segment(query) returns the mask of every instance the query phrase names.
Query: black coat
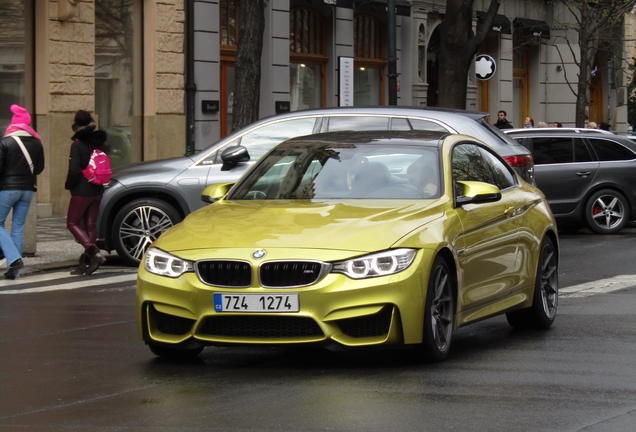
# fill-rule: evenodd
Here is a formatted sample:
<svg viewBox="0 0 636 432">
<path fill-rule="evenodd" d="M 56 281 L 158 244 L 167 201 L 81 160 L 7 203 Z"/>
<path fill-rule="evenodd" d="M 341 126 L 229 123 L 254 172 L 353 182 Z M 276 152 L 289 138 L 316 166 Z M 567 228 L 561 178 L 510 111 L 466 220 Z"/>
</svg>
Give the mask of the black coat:
<svg viewBox="0 0 636 432">
<path fill-rule="evenodd" d="M 28 152 L 35 168 L 32 174 L 28 163 L 17 141 L 12 136 L 6 136 L 0 142 L 0 190 L 36 190 L 35 184 L 36 178 L 44 169 L 44 151 L 41 141 L 31 136 L 19 136 Z"/>
<path fill-rule="evenodd" d="M 71 192 L 71 195 L 79 195 L 83 196 L 100 195 L 104 193 L 104 187 L 88 182 L 82 172 L 88 165 L 93 149 L 106 150 L 105 142 L 107 138 L 107 134 L 100 130 L 92 131 L 84 130 L 75 134 L 72 138 L 74 140 L 71 146 L 69 161 L 69 167 L 65 184 L 65 188 Z"/>
<path fill-rule="evenodd" d="M 513 125 L 508 121 L 506 120 L 502 121 L 498 120 L 494 125 L 496 127 L 500 129 L 513 129 Z"/>
</svg>

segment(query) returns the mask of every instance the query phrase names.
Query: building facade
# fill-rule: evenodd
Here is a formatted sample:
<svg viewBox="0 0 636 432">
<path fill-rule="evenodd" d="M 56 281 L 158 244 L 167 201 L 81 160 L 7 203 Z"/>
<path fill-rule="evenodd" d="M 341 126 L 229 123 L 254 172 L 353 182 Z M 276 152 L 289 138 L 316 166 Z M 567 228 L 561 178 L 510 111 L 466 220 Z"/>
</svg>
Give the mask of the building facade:
<svg viewBox="0 0 636 432">
<path fill-rule="evenodd" d="M 19 103 L 33 112 L 34 124 L 45 143 L 47 167 L 38 182 L 38 216 L 65 216 L 70 196 L 64 187 L 74 112 L 82 108 L 94 113 L 101 128 L 108 132 L 113 166 L 180 155 L 205 148 L 231 132 L 240 0 L 2 0 L 0 12 L 0 130 L 10 122 L 9 104 Z M 266 0 L 265 31 L 261 65 L 260 118 L 288 110 L 349 105 L 384 105 L 388 104 L 387 23 L 386 0 Z M 479 52 L 493 58 L 497 68 L 488 80 L 479 79 L 474 66 L 468 76 L 467 109 L 489 112 L 494 123 L 498 109 L 504 109 L 514 126 L 521 126 L 524 118 L 573 126 L 575 117 L 576 61 L 576 33 L 569 28 L 573 20 L 560 2 L 513 0 L 503 2 Z M 438 27 L 445 14 L 444 0 L 396 0 L 396 30 L 398 105 L 437 106 L 439 34 Z M 624 42 L 613 54 L 598 53 L 591 79 L 589 120 L 609 122 L 614 130 L 627 131 L 627 96 L 622 73 L 626 50 Z M 476 0 L 473 25 L 479 28 L 490 0 Z"/>
</svg>

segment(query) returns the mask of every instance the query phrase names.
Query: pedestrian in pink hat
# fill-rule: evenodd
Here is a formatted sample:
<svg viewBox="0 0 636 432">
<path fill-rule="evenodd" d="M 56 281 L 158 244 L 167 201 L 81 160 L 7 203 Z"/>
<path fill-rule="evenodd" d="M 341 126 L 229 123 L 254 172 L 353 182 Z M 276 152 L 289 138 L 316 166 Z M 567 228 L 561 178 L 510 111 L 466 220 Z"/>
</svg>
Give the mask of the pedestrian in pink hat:
<svg viewBox="0 0 636 432">
<path fill-rule="evenodd" d="M 24 226 L 36 186 L 36 177 L 44 170 L 44 152 L 40 137 L 30 125 L 31 117 L 26 109 L 15 104 L 10 107 L 13 114 L 12 121 L 0 143 L 0 247 L 6 258 L 7 270 L 4 274 L 5 279 L 15 279 L 19 274 L 19 270 L 23 267 L 22 254 L 24 243 Z M 13 210 L 11 233 L 9 234 L 5 228 L 5 223 L 8 213 Z"/>
</svg>

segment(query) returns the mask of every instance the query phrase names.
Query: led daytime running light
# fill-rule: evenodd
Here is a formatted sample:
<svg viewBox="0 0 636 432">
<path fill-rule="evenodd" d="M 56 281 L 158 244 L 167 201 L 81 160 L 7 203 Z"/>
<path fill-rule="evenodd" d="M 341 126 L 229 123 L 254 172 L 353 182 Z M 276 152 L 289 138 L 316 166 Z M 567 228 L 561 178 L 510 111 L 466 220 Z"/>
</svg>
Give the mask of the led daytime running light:
<svg viewBox="0 0 636 432">
<path fill-rule="evenodd" d="M 159 275 L 176 278 L 187 272 L 191 272 L 195 270 L 192 262 L 181 259 L 156 248 L 149 248 L 146 254 L 146 258 L 144 262 L 144 267 L 148 272 Z"/>
<path fill-rule="evenodd" d="M 354 279 L 384 276 L 397 273 L 409 267 L 415 258 L 416 250 L 412 249 L 398 249 L 370 255 L 336 263 L 334 263 L 332 272 L 342 273 Z"/>
</svg>

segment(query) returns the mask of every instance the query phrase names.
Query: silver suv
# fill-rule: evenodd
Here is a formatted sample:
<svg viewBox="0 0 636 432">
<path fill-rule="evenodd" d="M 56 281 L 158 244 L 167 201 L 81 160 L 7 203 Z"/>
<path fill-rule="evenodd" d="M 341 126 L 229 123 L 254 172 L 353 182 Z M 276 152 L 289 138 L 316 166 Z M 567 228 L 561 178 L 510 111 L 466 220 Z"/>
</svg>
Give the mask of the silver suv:
<svg viewBox="0 0 636 432">
<path fill-rule="evenodd" d="M 300 111 L 282 114 L 263 119 L 223 139 L 194 155 L 165 160 L 138 163 L 114 170 L 111 182 L 102 199 L 97 228 L 97 243 L 100 248 L 109 251 L 115 249 L 120 257 L 129 265 L 137 265 L 148 246 L 164 231 L 204 204 L 201 200 L 201 193 L 208 184 L 236 181 L 248 167 L 277 144 L 292 137 L 332 131 L 416 130 L 439 131 L 452 134 L 459 133 L 472 136 L 488 144 L 496 151 L 526 180 L 532 182 L 533 165 L 530 152 L 484 120 L 488 114 L 458 110 L 397 107 L 380 107 L 376 108 L 340 108 Z M 227 149 L 241 145 L 249 151 L 249 160 L 238 163 L 223 163 L 222 156 Z"/>
<path fill-rule="evenodd" d="M 636 212 L 636 143 L 628 138 L 605 131 L 590 129 L 562 128 L 506 129 L 506 134 L 519 142 L 532 152 L 535 165 L 535 178 L 536 184 L 546 196 L 560 228 L 578 228 L 586 225 L 594 232 L 601 234 L 611 234 L 616 233 L 626 226 Z"/>
</svg>

